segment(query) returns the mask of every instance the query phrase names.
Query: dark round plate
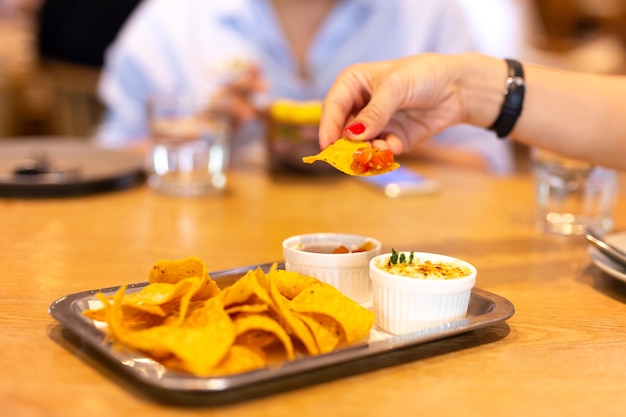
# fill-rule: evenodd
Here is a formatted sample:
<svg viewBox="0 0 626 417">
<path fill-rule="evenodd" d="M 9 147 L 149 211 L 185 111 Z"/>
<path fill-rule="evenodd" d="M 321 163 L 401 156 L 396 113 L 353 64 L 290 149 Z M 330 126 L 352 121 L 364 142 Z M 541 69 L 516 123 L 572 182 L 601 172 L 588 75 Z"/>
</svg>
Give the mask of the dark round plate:
<svg viewBox="0 0 626 417">
<path fill-rule="evenodd" d="M 54 137 L 44 137 L 40 138 L 30 138 L 0 139 L 0 197 L 55 197 L 76 196 L 125 189 L 141 183 L 145 180 L 144 157 L 136 153 L 119 150 L 105 149 L 94 146 L 89 140 L 81 138 L 69 139 Z"/>
</svg>

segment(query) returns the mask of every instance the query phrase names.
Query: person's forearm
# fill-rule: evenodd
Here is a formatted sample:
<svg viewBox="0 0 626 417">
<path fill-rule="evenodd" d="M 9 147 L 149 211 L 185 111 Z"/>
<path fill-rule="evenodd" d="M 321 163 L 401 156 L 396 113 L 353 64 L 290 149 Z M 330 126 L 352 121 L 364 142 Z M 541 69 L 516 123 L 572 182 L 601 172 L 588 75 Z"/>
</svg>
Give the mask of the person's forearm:
<svg viewBox="0 0 626 417">
<path fill-rule="evenodd" d="M 531 145 L 544 147 L 579 158 L 585 158 L 604 165 L 626 168 L 626 78 L 577 73 L 548 68 L 524 63 L 526 90 L 523 110 L 511 135 L 518 141 Z M 483 127 L 489 127 L 498 116 L 503 99 L 503 91 L 507 74 L 507 67 L 503 60 L 475 54 L 468 54 L 460 57 L 464 74 L 461 82 L 468 123 Z"/>
<path fill-rule="evenodd" d="M 542 141 L 542 145 L 562 152 L 566 150 L 576 157 L 589 159 L 593 162 L 626 168 L 626 89 L 626 79 L 608 76 L 601 76 L 589 74 L 579 74 L 527 65 L 528 78 L 527 98 L 518 129 L 513 132 L 518 140 L 529 143 L 535 138 Z"/>
</svg>

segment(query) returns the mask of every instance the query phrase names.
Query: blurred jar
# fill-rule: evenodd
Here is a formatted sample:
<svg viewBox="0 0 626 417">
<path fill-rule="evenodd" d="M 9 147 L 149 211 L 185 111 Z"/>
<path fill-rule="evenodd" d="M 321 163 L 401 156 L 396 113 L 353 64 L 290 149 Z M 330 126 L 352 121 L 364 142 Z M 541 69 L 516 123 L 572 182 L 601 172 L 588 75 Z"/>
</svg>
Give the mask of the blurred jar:
<svg viewBox="0 0 626 417">
<path fill-rule="evenodd" d="M 268 107 L 266 119 L 270 170 L 304 173 L 338 173 L 335 169 L 326 164 L 306 164 L 302 163 L 302 157 L 316 154 L 320 151 L 318 135 L 321 114 L 322 102 L 317 100 L 305 101 L 297 101 L 285 99 L 275 99 Z"/>
</svg>

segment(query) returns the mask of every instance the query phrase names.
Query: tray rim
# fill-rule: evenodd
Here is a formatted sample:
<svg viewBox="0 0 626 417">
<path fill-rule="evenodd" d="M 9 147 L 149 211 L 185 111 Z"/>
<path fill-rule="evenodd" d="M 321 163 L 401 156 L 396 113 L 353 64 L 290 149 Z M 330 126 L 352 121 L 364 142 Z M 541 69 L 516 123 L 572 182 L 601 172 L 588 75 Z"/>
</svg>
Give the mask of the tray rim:
<svg viewBox="0 0 626 417">
<path fill-rule="evenodd" d="M 267 368 L 233 375 L 213 377 L 199 377 L 185 373 L 168 370 L 155 362 L 146 365 L 146 356 L 127 350 L 110 349 L 114 345 L 106 339 L 106 333 L 94 326 L 93 321 L 79 314 L 77 303 L 92 299 L 97 292 L 112 294 L 123 285 L 115 286 L 72 293 L 59 298 L 50 304 L 49 314 L 74 334 L 84 343 L 104 356 L 126 374 L 148 387 L 179 393 L 220 393 L 242 388 L 331 366 L 344 364 L 348 362 L 446 338 L 493 325 L 506 320 L 514 315 L 515 308 L 512 302 L 501 296 L 476 287 L 472 289 L 470 302 L 478 300 L 486 302 L 489 306 L 484 313 L 477 316 L 471 316 L 411 333 L 394 336 L 360 345 L 349 346 L 323 355 L 307 356 L 285 363 L 275 369 Z M 237 280 L 249 270 L 259 267 L 266 272 L 275 264 L 280 268 L 284 267 L 284 262 L 280 261 L 227 269 L 208 273 L 217 282 L 228 279 Z M 141 282 L 127 285 L 127 291 L 144 287 L 149 282 Z M 146 371 L 146 366 L 162 368 L 161 372 L 156 372 L 156 378 Z"/>
</svg>

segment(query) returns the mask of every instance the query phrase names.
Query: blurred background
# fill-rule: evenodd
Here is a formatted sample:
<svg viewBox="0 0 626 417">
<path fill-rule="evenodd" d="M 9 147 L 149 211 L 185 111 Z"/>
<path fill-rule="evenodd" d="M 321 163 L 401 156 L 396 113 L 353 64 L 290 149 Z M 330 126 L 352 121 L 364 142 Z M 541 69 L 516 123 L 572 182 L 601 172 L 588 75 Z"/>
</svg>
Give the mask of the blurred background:
<svg viewBox="0 0 626 417">
<path fill-rule="evenodd" d="M 0 137 L 31 136 L 42 135 L 91 136 L 103 111 L 96 92 L 97 81 L 106 49 L 127 17 L 141 0 L 0 0 Z M 493 55 L 515 57 L 524 61 L 583 71 L 616 74 L 626 72 L 626 0 L 458 0 L 466 13 L 479 50 Z M 70 12 L 60 13 L 52 8 L 53 3 L 64 3 Z"/>
</svg>

